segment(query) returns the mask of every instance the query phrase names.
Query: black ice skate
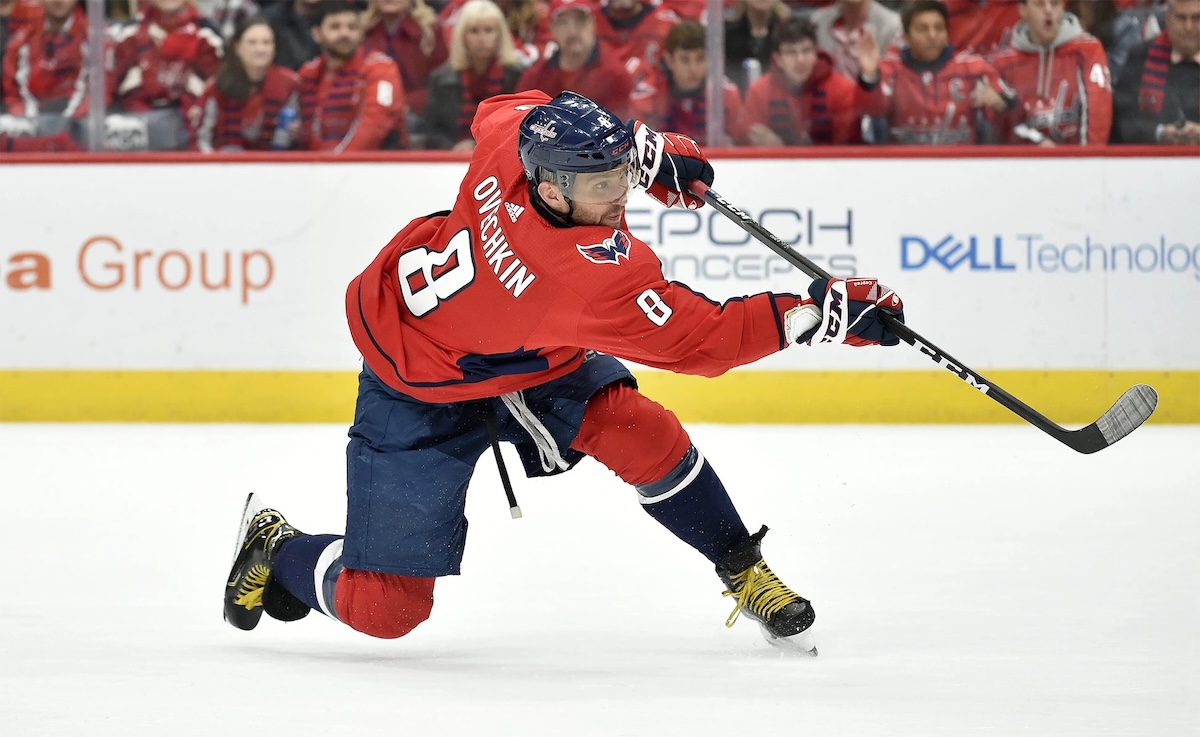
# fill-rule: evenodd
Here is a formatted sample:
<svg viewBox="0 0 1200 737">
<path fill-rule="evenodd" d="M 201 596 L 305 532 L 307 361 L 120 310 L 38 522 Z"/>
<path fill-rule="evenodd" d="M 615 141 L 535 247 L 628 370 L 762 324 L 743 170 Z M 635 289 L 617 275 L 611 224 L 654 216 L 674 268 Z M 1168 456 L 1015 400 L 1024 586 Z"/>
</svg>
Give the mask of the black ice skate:
<svg viewBox="0 0 1200 737">
<path fill-rule="evenodd" d="M 271 572 L 274 560 L 283 542 L 303 534 L 290 525 L 279 511 L 263 507 L 252 492 L 247 499 L 239 529 L 238 542 L 224 595 L 224 620 L 241 630 L 250 630 L 256 627 L 264 610 L 274 618 L 284 621 L 295 621 L 309 614 L 309 607 L 279 585 L 271 585 Z"/>
<path fill-rule="evenodd" d="M 765 638 L 773 646 L 814 656 L 818 654 L 810 629 L 815 619 L 815 613 L 810 603 L 782 583 L 766 564 L 761 554 L 761 542 L 768 528 L 764 525 L 760 530 L 726 556 L 715 570 L 727 588 L 723 595 L 735 597 L 736 605 L 726 622 L 726 627 L 732 627 L 741 612 L 758 623 Z"/>
</svg>

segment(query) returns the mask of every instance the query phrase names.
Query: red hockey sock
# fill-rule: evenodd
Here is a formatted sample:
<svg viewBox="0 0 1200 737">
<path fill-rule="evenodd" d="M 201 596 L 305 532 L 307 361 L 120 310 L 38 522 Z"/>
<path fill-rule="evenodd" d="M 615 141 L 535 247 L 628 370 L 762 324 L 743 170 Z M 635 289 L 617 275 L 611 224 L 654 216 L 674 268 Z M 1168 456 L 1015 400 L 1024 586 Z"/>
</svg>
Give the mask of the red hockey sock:
<svg viewBox="0 0 1200 737">
<path fill-rule="evenodd" d="M 351 569 L 345 569 L 338 578 L 335 597 L 335 607 L 338 619 L 356 630 L 375 637 L 392 639 L 405 635 L 430 616 L 435 578 L 409 577 L 383 573 Z"/>
<path fill-rule="evenodd" d="M 660 480 L 673 470 L 686 455 L 691 444 L 690 438 L 674 414 L 628 385 L 618 383 L 607 386 L 589 400 L 579 433 L 571 447 L 595 458 L 628 483 L 636 486 Z"/>
</svg>

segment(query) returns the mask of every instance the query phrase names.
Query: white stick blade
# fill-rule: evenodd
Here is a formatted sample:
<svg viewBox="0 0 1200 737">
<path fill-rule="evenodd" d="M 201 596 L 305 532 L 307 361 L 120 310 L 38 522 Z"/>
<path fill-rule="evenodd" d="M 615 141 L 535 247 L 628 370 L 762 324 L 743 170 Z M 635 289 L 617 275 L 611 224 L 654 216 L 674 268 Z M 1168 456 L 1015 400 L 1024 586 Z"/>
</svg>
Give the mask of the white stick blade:
<svg viewBox="0 0 1200 737">
<path fill-rule="evenodd" d="M 1096 423 L 1107 444 L 1111 445 L 1132 432 L 1149 418 L 1157 406 L 1158 400 L 1157 392 L 1149 385 L 1136 385 L 1128 390 Z"/>
</svg>

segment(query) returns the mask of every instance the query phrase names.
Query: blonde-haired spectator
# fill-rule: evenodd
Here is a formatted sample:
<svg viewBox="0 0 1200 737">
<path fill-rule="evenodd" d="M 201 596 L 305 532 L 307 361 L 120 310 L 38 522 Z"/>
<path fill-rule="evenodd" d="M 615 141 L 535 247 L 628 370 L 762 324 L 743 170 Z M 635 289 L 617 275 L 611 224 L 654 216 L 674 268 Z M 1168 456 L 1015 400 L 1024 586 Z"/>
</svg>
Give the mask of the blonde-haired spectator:
<svg viewBox="0 0 1200 737">
<path fill-rule="evenodd" d="M 517 58 L 522 67 L 526 68 L 540 59 L 542 50 L 552 39 L 549 29 L 549 16 L 547 3 L 542 0 L 493 0 L 502 12 L 512 35 Z M 442 8 L 439 14 L 439 20 L 444 38 L 448 43 L 452 40 L 454 29 L 462 9 L 469 0 L 450 0 Z"/>
<path fill-rule="evenodd" d="M 791 10 L 784 0 L 736 0 L 733 14 L 725 23 L 725 56 L 726 74 L 739 88 L 743 94 L 754 79 L 768 68 L 771 58 L 771 34 L 778 23 L 791 15 Z"/>
<path fill-rule="evenodd" d="M 366 32 L 363 46 L 369 51 L 378 51 L 392 58 L 398 66 L 410 109 L 417 116 L 423 115 L 426 103 L 426 92 L 430 73 L 447 60 L 448 54 L 444 38 L 439 31 L 437 15 L 423 0 L 371 0 L 362 22 Z"/>
<path fill-rule="evenodd" d="M 492 0 L 469 0 L 459 10 L 450 44 L 449 61 L 431 73 L 428 91 L 429 95 L 424 127 L 426 148 L 470 151 L 476 146 L 469 130 L 477 108 L 482 100 L 499 94 L 512 93 L 522 72 L 515 49 L 512 35 L 502 11 Z"/>
</svg>

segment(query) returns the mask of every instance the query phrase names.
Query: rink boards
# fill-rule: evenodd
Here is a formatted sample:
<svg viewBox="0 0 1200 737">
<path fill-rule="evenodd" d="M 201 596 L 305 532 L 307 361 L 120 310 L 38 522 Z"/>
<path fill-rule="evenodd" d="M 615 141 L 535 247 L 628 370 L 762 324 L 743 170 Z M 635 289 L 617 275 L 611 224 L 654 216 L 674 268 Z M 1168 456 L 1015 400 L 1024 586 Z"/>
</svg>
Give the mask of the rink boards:
<svg viewBox="0 0 1200 737">
<path fill-rule="evenodd" d="M 0 202 L 5 203 L 0 258 L 0 420 L 346 421 L 351 418 L 357 355 L 344 324 L 344 286 L 410 218 L 449 207 L 466 166 L 460 161 L 173 160 L 0 164 Z M 905 299 L 910 326 L 987 377 L 1061 423 L 1091 422 L 1132 383 L 1149 382 L 1163 395 L 1155 422 L 1200 422 L 1200 224 L 1188 195 L 1200 190 L 1200 169 L 1194 156 L 1027 158 L 994 156 L 968 159 L 848 158 L 719 160 L 715 188 L 785 241 L 836 275 L 879 276 Z M 641 370 L 642 388 L 689 420 L 747 422 L 986 422 L 1011 420 L 1012 416 L 905 345 L 890 350 L 796 347 L 714 380 Z M 668 276 L 719 300 L 768 290 L 802 292 L 807 279 L 713 210 L 666 211 L 638 194 L 628 211 L 629 232 L 655 249 Z"/>
</svg>

